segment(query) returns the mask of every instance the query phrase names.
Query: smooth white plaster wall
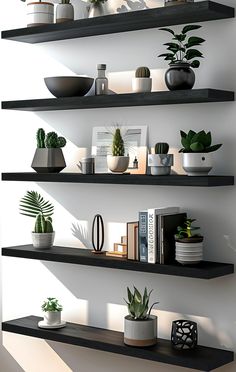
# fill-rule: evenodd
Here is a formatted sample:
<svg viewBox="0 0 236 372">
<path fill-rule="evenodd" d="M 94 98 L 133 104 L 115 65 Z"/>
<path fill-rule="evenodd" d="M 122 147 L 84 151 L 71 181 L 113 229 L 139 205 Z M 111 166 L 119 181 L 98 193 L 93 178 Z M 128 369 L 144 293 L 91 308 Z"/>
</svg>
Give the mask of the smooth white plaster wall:
<svg viewBox="0 0 236 372">
<path fill-rule="evenodd" d="M 156 313 L 159 317 L 159 337 L 169 338 L 172 319 L 182 318 L 197 319 L 201 344 L 228 349 L 236 351 L 236 280 L 234 275 L 209 281 L 127 272 L 10 258 L 3 258 L 1 263 L 2 275 L 3 320 L 33 314 L 40 315 L 40 306 L 43 299 L 50 295 L 58 297 L 65 307 L 64 316 L 66 320 L 118 330 L 123 329 L 123 317 L 126 313 L 123 298 L 126 294 L 126 286 L 134 284 L 141 288 L 154 288 L 154 296 L 161 302 Z M 50 184 L 15 183 L 1 183 L 2 246 L 30 243 L 31 220 L 18 214 L 18 202 L 27 190 L 38 190 L 55 204 L 54 226 L 57 233 L 56 243 L 75 247 L 81 245 L 71 234 L 72 223 L 81 222 L 89 226 L 94 215 L 99 212 L 103 215 L 107 229 L 107 238 L 112 240 L 114 231 L 127 221 L 136 219 L 139 210 L 155 206 L 178 205 L 198 219 L 205 237 L 205 259 L 236 263 L 236 232 L 235 225 L 236 195 L 235 187 L 206 189 L 202 188 L 154 187 L 102 185 Z M 69 143 L 64 152 L 68 161 L 76 155 L 78 148 L 91 148 L 92 127 L 119 123 L 131 125 L 149 125 L 149 140 L 151 147 L 158 141 L 168 141 L 172 147 L 179 148 L 179 129 L 212 130 L 214 142 L 223 142 L 224 146 L 215 156 L 215 173 L 236 174 L 235 118 L 236 103 L 214 104 L 182 105 L 55 112 L 29 113 L 13 111 L 1 111 L 1 171 L 29 171 L 35 147 L 35 133 L 38 127 L 58 131 L 68 139 Z M 130 86 L 126 80 L 138 65 L 148 65 L 155 73 L 155 89 L 163 89 L 163 75 L 166 64 L 156 56 L 163 51 L 162 43 L 168 40 L 168 35 L 155 30 L 150 30 L 32 45 L 1 40 L 1 100 L 51 97 L 43 82 L 44 76 L 72 73 L 95 75 L 97 63 L 107 63 L 113 89 L 129 92 Z M 9 334 L 5 334 L 0 351 L 0 372 L 24 371 L 29 372 L 68 372 L 94 372 L 147 371 L 179 372 L 185 369 L 132 358 Z M 235 42 L 236 20 L 203 23 L 203 29 L 198 33 L 208 40 L 203 47 L 205 58 L 197 74 L 196 87 L 208 87 L 235 90 L 236 84 L 235 64 L 236 54 Z M 1 1 L 1 29 L 8 29 L 23 26 L 25 21 L 25 6 L 18 0 Z M 236 363 L 218 370 L 222 372 L 233 372 L 236 368 Z M 221 1 L 234 7 L 236 1 Z"/>
</svg>

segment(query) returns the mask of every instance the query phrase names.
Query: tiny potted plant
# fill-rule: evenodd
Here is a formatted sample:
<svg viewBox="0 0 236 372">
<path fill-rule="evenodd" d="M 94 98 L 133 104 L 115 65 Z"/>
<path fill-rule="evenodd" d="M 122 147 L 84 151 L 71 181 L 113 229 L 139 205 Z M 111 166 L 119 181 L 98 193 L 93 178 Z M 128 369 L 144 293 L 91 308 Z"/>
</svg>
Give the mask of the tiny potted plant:
<svg viewBox="0 0 236 372">
<path fill-rule="evenodd" d="M 20 214 L 30 217 L 35 218 L 35 225 L 32 234 L 33 247 L 40 249 L 49 249 L 53 244 L 55 236 L 55 232 L 53 231 L 52 220 L 51 216 L 53 215 L 54 208 L 52 204 L 44 199 L 40 194 L 34 191 L 27 191 L 26 195 L 20 200 Z"/>
<path fill-rule="evenodd" d="M 71 0 L 60 0 L 59 3 L 56 8 L 56 23 L 61 23 L 74 20 L 74 8 L 70 1 Z"/>
<path fill-rule="evenodd" d="M 207 176 L 213 167 L 212 162 L 212 158 L 211 153 L 217 151 L 223 144 L 212 145 L 212 139 L 211 132 L 207 133 L 203 130 L 197 133 L 191 129 L 188 133 L 183 132 L 185 131 L 180 131 L 181 137 L 181 143 L 183 147 L 179 152 L 183 154 L 183 168 L 189 176 Z"/>
<path fill-rule="evenodd" d="M 152 86 L 152 80 L 150 77 L 150 71 L 148 67 L 138 67 L 135 73 L 135 78 L 132 79 L 132 89 L 134 93 L 151 92 Z"/>
<path fill-rule="evenodd" d="M 149 154 L 148 157 L 148 165 L 151 169 L 151 174 L 160 176 L 161 175 L 169 175 L 171 171 L 171 166 L 173 166 L 173 154 L 168 154 L 169 148 L 169 147 L 168 143 L 157 143 L 155 146 L 155 154 Z"/>
<path fill-rule="evenodd" d="M 130 346 L 143 347 L 151 346 L 156 344 L 157 340 L 157 317 L 151 314 L 152 309 L 157 302 L 153 303 L 149 308 L 149 302 L 152 291 L 148 293 L 146 287 L 142 296 L 138 289 L 134 287 L 134 292 L 132 293 L 129 288 L 127 288 L 128 300 L 125 301 L 128 307 L 129 315 L 126 316 L 124 322 L 124 343 Z"/>
<path fill-rule="evenodd" d="M 41 328 L 61 328 L 65 326 L 67 324 L 61 319 L 61 315 L 63 308 L 59 303 L 57 299 L 52 297 L 48 297 L 44 302 L 41 307 L 42 310 L 44 314 L 44 320 L 40 321 L 37 325 Z"/>
<path fill-rule="evenodd" d="M 36 172 L 41 173 L 58 173 L 66 167 L 64 156 L 61 148 L 66 145 L 66 140 L 64 137 L 60 137 L 54 132 L 49 132 L 46 136 L 44 129 L 40 128 L 37 132 L 36 139 L 37 137 L 37 148 L 31 166 Z"/>
<path fill-rule="evenodd" d="M 104 3 L 108 0 L 90 0 L 88 1 L 92 4 L 91 5 L 89 9 L 89 12 L 88 17 L 91 18 L 100 16 L 104 16 L 106 13 L 104 6 Z"/>
<path fill-rule="evenodd" d="M 124 141 L 122 137 L 120 128 L 116 128 L 114 134 L 113 133 L 112 151 L 112 155 L 108 155 L 107 158 L 108 169 L 114 173 L 123 173 L 127 170 L 129 163 L 129 156 L 125 156 L 125 150 Z"/>
<path fill-rule="evenodd" d="M 197 264 L 201 262 L 203 258 L 203 239 L 204 239 L 202 235 L 195 233 L 201 228 L 197 227 L 193 227 L 193 223 L 197 220 L 193 219 L 187 219 L 182 226 L 178 226 L 177 230 L 177 234 L 175 235 L 176 247 L 176 261 L 184 265 L 189 264 Z"/>
<path fill-rule="evenodd" d="M 54 4 L 50 2 L 46 1 L 39 0 L 35 1 L 29 2 L 27 4 L 27 25 L 28 27 L 37 26 L 54 23 Z M 26 0 L 22 0 L 20 1 L 26 2 Z"/>
<path fill-rule="evenodd" d="M 176 33 L 171 29 L 167 28 L 161 28 L 161 30 L 168 32 L 172 35 L 172 41 L 164 44 L 167 48 L 167 52 L 158 56 L 160 57 L 164 57 L 165 61 L 169 61 L 169 68 L 165 74 L 165 81 L 167 86 L 169 90 L 175 90 L 192 89 L 194 85 L 195 81 L 195 74 L 192 68 L 198 68 L 200 64 L 199 58 L 203 58 L 203 54 L 199 50 L 194 47 L 200 46 L 205 40 L 200 37 L 194 36 L 187 37 L 189 32 L 201 28 L 201 25 L 185 25 L 180 34 Z"/>
</svg>

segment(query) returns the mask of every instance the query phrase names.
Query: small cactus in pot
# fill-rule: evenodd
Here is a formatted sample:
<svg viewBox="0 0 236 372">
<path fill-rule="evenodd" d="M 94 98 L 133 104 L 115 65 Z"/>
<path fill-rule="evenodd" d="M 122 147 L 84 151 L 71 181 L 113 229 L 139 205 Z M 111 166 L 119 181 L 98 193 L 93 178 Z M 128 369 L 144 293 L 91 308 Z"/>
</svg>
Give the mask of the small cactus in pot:
<svg viewBox="0 0 236 372">
<path fill-rule="evenodd" d="M 173 154 L 168 154 L 169 148 L 169 144 L 167 143 L 160 142 L 155 145 L 154 150 L 155 150 L 155 154 L 149 154 L 148 157 L 148 166 L 150 167 L 152 176 L 153 175 L 159 175 L 157 176 L 165 175 L 169 175 L 171 171 L 171 166 L 173 166 Z"/>
<path fill-rule="evenodd" d="M 138 67 L 135 73 L 135 78 L 132 79 L 132 89 L 134 93 L 151 92 L 152 86 L 152 80 L 150 76 L 151 74 L 149 69 L 150 68 L 142 66 L 144 67 Z"/>
<path fill-rule="evenodd" d="M 123 173 L 127 170 L 129 163 L 129 156 L 125 156 L 125 147 L 123 138 L 121 133 L 121 129 L 120 128 L 116 128 L 114 134 L 113 133 L 112 150 L 112 155 L 108 155 L 107 158 L 108 167 L 112 172 L 117 173 Z"/>
</svg>

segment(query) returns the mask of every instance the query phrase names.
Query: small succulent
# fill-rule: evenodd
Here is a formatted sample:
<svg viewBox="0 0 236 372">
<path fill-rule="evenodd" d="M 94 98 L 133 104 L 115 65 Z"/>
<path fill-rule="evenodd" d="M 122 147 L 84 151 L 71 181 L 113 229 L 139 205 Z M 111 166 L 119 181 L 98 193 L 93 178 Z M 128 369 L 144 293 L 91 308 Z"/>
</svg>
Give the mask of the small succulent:
<svg viewBox="0 0 236 372">
<path fill-rule="evenodd" d="M 34 233 L 52 233 L 53 231 L 52 219 L 51 217 L 47 217 L 45 218 L 42 213 L 39 213 L 36 217 Z"/>
<path fill-rule="evenodd" d="M 181 143 L 183 147 L 179 152 L 186 153 L 208 153 L 216 151 L 222 146 L 222 144 L 212 145 L 212 139 L 211 132 L 207 133 L 203 130 L 197 133 L 195 131 L 191 130 L 187 133 L 183 132 L 185 131 L 180 131 L 181 137 Z"/>
<path fill-rule="evenodd" d="M 199 234 L 195 234 L 194 231 L 196 231 L 200 229 L 200 227 L 195 227 L 191 225 L 197 220 L 195 219 L 186 219 L 186 220 L 183 225 L 184 226 L 178 226 L 177 229 L 177 233 L 175 236 L 176 239 L 191 238 L 196 237 L 200 237 L 200 235 Z"/>
<path fill-rule="evenodd" d="M 124 141 L 122 137 L 121 132 L 119 128 L 116 128 L 115 132 L 113 136 L 112 151 L 112 155 L 115 156 L 124 156 L 125 152 Z"/>
<path fill-rule="evenodd" d="M 47 300 L 46 299 L 41 307 L 44 312 L 59 312 L 63 310 L 63 308 L 59 303 L 59 302 L 56 298 L 48 297 Z"/>
<path fill-rule="evenodd" d="M 125 301 L 128 306 L 129 315 L 135 320 L 144 320 L 148 319 L 155 304 L 158 304 L 158 302 L 153 303 L 149 308 L 149 303 L 150 297 L 152 290 L 148 293 L 146 288 L 145 288 L 143 296 L 141 294 L 135 286 L 134 288 L 134 292 L 132 293 L 129 288 L 128 286 L 127 288 L 128 302 L 126 299 Z"/>
<path fill-rule="evenodd" d="M 168 154 L 169 148 L 169 144 L 167 143 L 157 143 L 155 146 L 155 154 Z"/>
<path fill-rule="evenodd" d="M 150 76 L 150 71 L 148 67 L 140 67 L 136 69 L 135 77 L 138 78 L 149 78 Z"/>
</svg>

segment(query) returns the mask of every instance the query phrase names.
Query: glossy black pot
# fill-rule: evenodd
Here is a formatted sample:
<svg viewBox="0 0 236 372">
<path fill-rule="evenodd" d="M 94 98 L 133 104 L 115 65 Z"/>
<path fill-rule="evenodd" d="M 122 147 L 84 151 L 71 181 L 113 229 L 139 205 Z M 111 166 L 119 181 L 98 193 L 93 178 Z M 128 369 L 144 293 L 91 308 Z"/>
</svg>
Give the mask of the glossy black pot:
<svg viewBox="0 0 236 372">
<path fill-rule="evenodd" d="M 165 81 L 167 86 L 169 90 L 177 90 L 192 89 L 194 85 L 195 81 L 195 74 L 188 63 L 178 63 L 174 64 L 170 64 L 170 68 L 166 71 L 165 77 Z"/>
</svg>

